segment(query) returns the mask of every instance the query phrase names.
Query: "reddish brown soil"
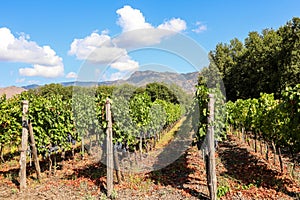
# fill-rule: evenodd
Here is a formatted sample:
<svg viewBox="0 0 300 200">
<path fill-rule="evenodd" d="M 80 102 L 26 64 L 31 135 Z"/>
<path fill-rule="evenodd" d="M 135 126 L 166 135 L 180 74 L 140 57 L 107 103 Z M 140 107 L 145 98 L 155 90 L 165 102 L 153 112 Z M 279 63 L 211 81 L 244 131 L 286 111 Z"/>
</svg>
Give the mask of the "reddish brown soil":
<svg viewBox="0 0 300 200">
<path fill-rule="evenodd" d="M 228 136 L 227 140 L 221 143 L 217 152 L 217 174 L 219 187 L 229 188 L 229 191 L 220 199 L 295 199 L 299 198 L 300 188 L 299 182 L 291 177 L 286 171 L 280 173 L 279 166 L 271 164 L 271 161 L 267 162 L 261 155 L 252 151 L 246 144 L 242 144 L 235 136 Z M 18 183 L 18 160 L 12 160 L 0 165 L 0 199 L 28 199 L 32 200 L 43 199 L 106 199 L 105 193 L 106 169 L 103 164 L 96 164 L 92 163 L 88 156 L 82 161 L 78 154 L 74 159 L 66 160 L 62 169 L 60 166 L 55 175 L 48 176 L 47 165 L 42 162 L 43 176 L 43 180 L 40 184 L 35 178 L 36 176 L 32 168 L 28 168 L 28 187 L 26 191 L 19 192 Z M 170 199 L 174 200 L 181 199 L 208 199 L 208 190 L 206 184 L 206 175 L 203 161 L 199 152 L 196 147 L 190 147 L 180 158 L 170 165 L 160 170 L 147 173 L 128 173 L 124 174 L 126 180 L 119 184 L 115 183 L 115 187 L 114 196 L 118 199 Z"/>
</svg>

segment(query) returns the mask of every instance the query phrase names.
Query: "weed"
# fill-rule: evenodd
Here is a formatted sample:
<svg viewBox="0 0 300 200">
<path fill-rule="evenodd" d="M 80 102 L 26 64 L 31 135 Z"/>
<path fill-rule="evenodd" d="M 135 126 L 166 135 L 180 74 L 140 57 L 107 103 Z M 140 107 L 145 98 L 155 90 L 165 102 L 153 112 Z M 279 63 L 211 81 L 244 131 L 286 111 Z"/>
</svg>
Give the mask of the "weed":
<svg viewBox="0 0 300 200">
<path fill-rule="evenodd" d="M 217 197 L 219 198 L 226 195 L 230 190 L 230 188 L 228 184 L 227 179 L 224 177 L 220 177 L 218 186 L 217 191 Z M 226 177 L 229 178 L 233 178 L 231 177 Z"/>
<path fill-rule="evenodd" d="M 135 186 L 140 187 L 140 186 L 142 182 L 142 178 L 134 175 L 130 175 L 129 178 L 130 185 L 131 189 L 134 189 Z"/>
<path fill-rule="evenodd" d="M 243 190 L 247 190 L 254 186 L 255 185 L 251 183 L 248 185 L 243 185 L 242 188 Z"/>
<path fill-rule="evenodd" d="M 72 180 L 76 180 L 77 179 L 77 175 L 74 173 L 72 174 L 70 179 Z"/>
<path fill-rule="evenodd" d="M 107 196 L 103 193 L 102 193 L 99 199 L 102 200 L 107 200 Z"/>
<path fill-rule="evenodd" d="M 12 181 L 12 177 L 11 173 L 7 174 L 5 176 L 6 180 L 7 179 L 11 181 Z"/>
<path fill-rule="evenodd" d="M 87 200 L 94 200 L 95 198 L 90 194 L 87 195 L 82 199 Z"/>
<path fill-rule="evenodd" d="M 117 192 L 116 190 L 115 190 L 113 190 L 111 196 L 112 199 L 117 199 L 117 195 L 118 197 Z"/>
<path fill-rule="evenodd" d="M 219 198 L 226 195 L 230 190 L 230 187 L 227 185 L 222 185 L 224 186 L 219 186 L 217 189 L 217 197 Z"/>
<path fill-rule="evenodd" d="M 14 188 L 12 188 L 11 191 L 12 194 L 16 194 L 18 191 L 18 189 Z"/>
<path fill-rule="evenodd" d="M 79 162 L 83 159 L 79 157 L 75 157 L 75 161 L 78 162 Z"/>
</svg>

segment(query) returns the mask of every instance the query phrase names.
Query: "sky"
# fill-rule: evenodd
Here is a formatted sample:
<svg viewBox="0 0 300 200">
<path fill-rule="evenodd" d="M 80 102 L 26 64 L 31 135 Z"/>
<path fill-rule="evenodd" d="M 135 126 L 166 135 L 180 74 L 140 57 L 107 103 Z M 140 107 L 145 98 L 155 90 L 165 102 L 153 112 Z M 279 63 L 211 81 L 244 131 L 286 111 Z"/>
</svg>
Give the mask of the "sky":
<svg viewBox="0 0 300 200">
<path fill-rule="evenodd" d="M 137 70 L 144 70 L 171 71 L 181 73 L 197 71 L 208 65 L 209 61 L 207 57 L 208 52 L 213 50 L 218 43 L 227 43 L 234 38 L 244 41 L 250 31 L 261 31 L 267 28 L 276 29 L 283 25 L 294 17 L 300 17 L 300 0 L 245 0 L 241 1 L 231 0 L 191 0 L 187 1 L 179 0 L 166 1 L 152 0 L 89 0 L 67 1 L 51 0 L 46 1 L 30 0 L 11 0 L 1 2 L 0 23 L 0 87 L 15 86 L 24 86 L 32 84 L 44 84 L 65 82 L 78 80 L 89 81 L 87 80 L 98 81 L 122 79 L 126 78 L 133 72 Z"/>
</svg>

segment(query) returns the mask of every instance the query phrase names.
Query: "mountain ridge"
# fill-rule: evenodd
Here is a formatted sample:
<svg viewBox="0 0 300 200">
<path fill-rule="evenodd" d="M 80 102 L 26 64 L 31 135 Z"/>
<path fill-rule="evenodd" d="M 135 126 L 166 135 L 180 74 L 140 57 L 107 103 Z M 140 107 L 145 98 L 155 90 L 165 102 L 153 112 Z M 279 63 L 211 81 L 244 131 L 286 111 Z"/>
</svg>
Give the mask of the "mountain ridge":
<svg viewBox="0 0 300 200">
<path fill-rule="evenodd" d="M 199 72 L 180 73 L 172 72 L 160 72 L 148 70 L 144 71 L 137 71 L 133 73 L 130 77 L 124 80 L 123 79 L 112 81 L 103 81 L 99 82 L 85 81 L 76 81 L 64 82 L 58 83 L 64 86 L 70 86 L 74 85 L 86 87 L 96 85 L 114 85 L 129 84 L 137 86 L 144 86 L 149 83 L 154 82 L 162 82 L 170 85 L 174 84 L 181 87 L 183 89 L 187 92 L 192 94 L 195 90 L 195 86 L 197 83 Z M 29 89 L 33 89 L 38 87 L 42 85 L 32 84 L 34 85 L 29 85 L 21 87 L 27 90 Z"/>
</svg>

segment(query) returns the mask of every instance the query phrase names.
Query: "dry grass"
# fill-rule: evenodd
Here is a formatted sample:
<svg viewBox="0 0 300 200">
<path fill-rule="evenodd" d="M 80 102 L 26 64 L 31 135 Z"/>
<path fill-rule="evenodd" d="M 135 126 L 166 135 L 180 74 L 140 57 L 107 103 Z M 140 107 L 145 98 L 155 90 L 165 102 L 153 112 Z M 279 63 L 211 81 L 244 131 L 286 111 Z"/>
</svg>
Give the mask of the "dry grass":
<svg viewBox="0 0 300 200">
<path fill-rule="evenodd" d="M 178 130 L 182 124 L 186 119 L 186 117 L 184 117 L 180 119 L 171 130 L 163 134 L 162 135 L 161 139 L 158 142 L 156 146 L 157 149 L 165 147 L 171 140 L 172 142 L 172 140 L 176 134 Z"/>
</svg>

